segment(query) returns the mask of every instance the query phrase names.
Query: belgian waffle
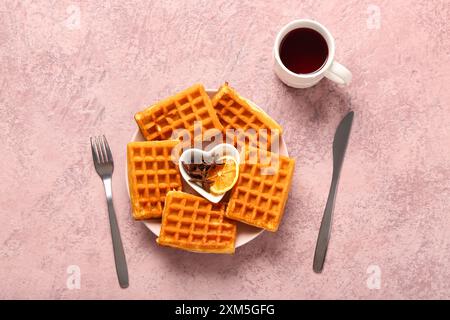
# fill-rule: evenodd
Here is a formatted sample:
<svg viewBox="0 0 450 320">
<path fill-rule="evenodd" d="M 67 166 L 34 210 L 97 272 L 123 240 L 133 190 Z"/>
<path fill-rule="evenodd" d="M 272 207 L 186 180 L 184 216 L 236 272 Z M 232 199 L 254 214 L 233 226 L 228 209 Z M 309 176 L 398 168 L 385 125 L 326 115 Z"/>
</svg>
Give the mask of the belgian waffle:
<svg viewBox="0 0 450 320">
<path fill-rule="evenodd" d="M 166 197 L 166 201 L 162 217 L 161 231 L 157 241 L 160 245 L 174 247 L 190 251 L 216 253 L 234 253 L 235 248 L 236 230 L 236 224 L 226 218 L 224 212 L 224 204 L 215 204 L 196 196 L 182 192 L 176 191 L 170 191 Z"/>
<path fill-rule="evenodd" d="M 157 217 L 161 217 L 164 205 L 165 196 L 171 190 L 181 190 L 181 178 L 176 163 L 177 160 L 172 157 L 172 149 L 180 142 L 176 140 L 166 140 L 162 141 L 133 142 L 127 144 L 127 152 L 129 188 L 133 214 L 134 219 L 139 220 Z"/>
<path fill-rule="evenodd" d="M 201 128 L 204 136 L 206 131 L 216 129 L 211 136 L 224 129 L 223 128 L 212 106 L 210 99 L 202 85 L 197 84 L 173 96 L 159 102 L 136 114 L 135 119 L 139 127 L 142 134 L 146 140 L 161 140 L 177 138 L 172 136 L 177 129 L 186 129 L 189 133 L 192 141 L 194 138 L 194 121 L 201 121 Z M 199 140 L 203 138 L 199 136 L 194 139 Z"/>
<path fill-rule="evenodd" d="M 234 188 L 231 193 L 230 198 L 226 212 L 226 216 L 231 219 L 236 220 L 274 232 L 278 229 L 284 210 L 292 180 L 295 163 L 294 159 L 257 149 L 253 149 L 245 153 L 245 161 L 241 161 L 239 178 Z"/>
<path fill-rule="evenodd" d="M 259 147 L 264 149 L 268 149 L 274 139 L 279 139 L 282 132 L 282 127 L 271 118 L 264 112 L 251 105 L 226 83 L 225 83 L 214 96 L 212 100 L 212 104 L 224 128 L 225 135 L 228 129 L 233 129 L 236 134 L 232 137 L 233 141 L 229 141 L 239 147 L 248 146 Z"/>
</svg>

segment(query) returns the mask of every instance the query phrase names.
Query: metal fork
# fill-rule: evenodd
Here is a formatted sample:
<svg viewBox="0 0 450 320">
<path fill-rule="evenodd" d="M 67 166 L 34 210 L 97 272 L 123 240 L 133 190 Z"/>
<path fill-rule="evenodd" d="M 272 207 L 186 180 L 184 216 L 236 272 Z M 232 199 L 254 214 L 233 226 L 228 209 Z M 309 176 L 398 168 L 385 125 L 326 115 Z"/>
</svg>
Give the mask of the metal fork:
<svg viewBox="0 0 450 320">
<path fill-rule="evenodd" d="M 104 135 L 101 137 L 91 137 L 90 139 L 93 159 L 96 171 L 101 178 L 103 182 L 107 200 L 109 218 L 113 247 L 116 269 L 117 274 L 120 286 L 123 288 L 127 288 L 129 284 L 127 264 L 115 212 L 112 199 L 112 175 L 114 168 L 113 158 L 107 141 Z"/>
</svg>

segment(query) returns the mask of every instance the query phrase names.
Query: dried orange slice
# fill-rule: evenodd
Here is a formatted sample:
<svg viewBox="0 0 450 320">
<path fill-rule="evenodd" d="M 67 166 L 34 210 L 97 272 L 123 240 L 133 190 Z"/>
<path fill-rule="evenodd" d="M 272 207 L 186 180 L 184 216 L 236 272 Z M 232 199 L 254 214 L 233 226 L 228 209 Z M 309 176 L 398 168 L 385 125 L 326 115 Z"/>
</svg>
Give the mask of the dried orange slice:
<svg viewBox="0 0 450 320">
<path fill-rule="evenodd" d="M 213 181 L 210 187 L 210 192 L 214 194 L 222 194 L 228 191 L 234 186 L 237 181 L 239 173 L 239 167 L 237 163 L 236 159 L 230 156 L 224 156 L 217 161 L 223 165 L 216 166 L 208 172 L 208 179 Z"/>
</svg>

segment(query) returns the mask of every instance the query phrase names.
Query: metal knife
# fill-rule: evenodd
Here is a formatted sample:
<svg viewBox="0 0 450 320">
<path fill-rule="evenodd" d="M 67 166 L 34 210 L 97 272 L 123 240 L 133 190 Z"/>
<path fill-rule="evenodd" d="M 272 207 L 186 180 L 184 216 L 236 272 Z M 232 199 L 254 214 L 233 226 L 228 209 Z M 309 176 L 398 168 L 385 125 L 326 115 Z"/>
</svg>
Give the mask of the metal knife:
<svg viewBox="0 0 450 320">
<path fill-rule="evenodd" d="M 354 115 L 354 111 L 350 111 L 341 121 L 336 130 L 333 142 L 333 172 L 331 184 L 327 201 L 322 220 L 316 245 L 313 266 L 314 272 L 318 273 L 322 272 L 330 237 L 332 217 L 333 214 L 338 182 L 350 134 Z"/>
</svg>

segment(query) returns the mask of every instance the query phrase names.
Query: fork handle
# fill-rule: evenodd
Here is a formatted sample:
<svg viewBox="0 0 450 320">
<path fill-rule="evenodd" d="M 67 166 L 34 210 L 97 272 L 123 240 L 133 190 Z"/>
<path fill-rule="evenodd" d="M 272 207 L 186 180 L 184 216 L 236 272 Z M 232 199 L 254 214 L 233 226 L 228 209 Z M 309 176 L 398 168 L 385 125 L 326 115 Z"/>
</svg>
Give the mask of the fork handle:
<svg viewBox="0 0 450 320">
<path fill-rule="evenodd" d="M 129 284 L 127 262 L 126 264 L 126 259 L 121 238 L 114 207 L 112 199 L 112 189 L 111 176 L 103 179 L 104 186 L 107 200 L 109 218 L 113 247 L 116 269 L 117 274 L 120 286 L 123 288 L 127 288 Z"/>
</svg>

